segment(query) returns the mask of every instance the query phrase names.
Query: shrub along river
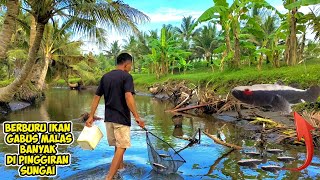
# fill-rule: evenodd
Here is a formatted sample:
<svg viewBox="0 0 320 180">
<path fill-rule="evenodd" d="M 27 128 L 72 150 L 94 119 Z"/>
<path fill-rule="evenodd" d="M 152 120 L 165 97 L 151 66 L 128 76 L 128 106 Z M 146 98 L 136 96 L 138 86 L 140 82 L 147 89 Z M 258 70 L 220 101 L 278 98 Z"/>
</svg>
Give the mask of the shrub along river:
<svg viewBox="0 0 320 180">
<path fill-rule="evenodd" d="M 293 172 L 281 170 L 275 173 L 262 170 L 260 166 L 271 165 L 276 165 L 290 167 L 297 167 L 304 163 L 306 156 L 304 146 L 287 146 L 268 143 L 268 148 L 276 148 L 284 150 L 283 155 L 267 154 L 267 161 L 260 164 L 255 168 L 243 166 L 239 166 L 237 162 L 242 159 L 246 159 L 250 158 L 241 151 L 233 151 L 229 153 L 230 149 L 221 145 L 215 143 L 205 135 L 201 133 L 201 144 L 196 144 L 181 151 L 180 154 L 187 162 L 179 168 L 178 173 L 164 176 L 153 172 L 148 159 L 146 137 L 145 131 L 138 127 L 132 119 L 131 134 L 132 147 L 127 150 L 124 158 L 126 169 L 121 175 L 122 179 L 262 179 L 266 178 L 275 179 L 320 179 L 320 150 L 316 148 L 312 163 L 307 169 L 300 172 Z M 145 121 L 148 130 L 163 139 L 178 151 L 189 143 L 188 141 L 176 138 L 174 135 L 189 137 L 199 128 L 203 130 L 207 129 L 210 134 L 216 134 L 218 128 L 226 124 L 223 130 L 227 142 L 243 146 L 245 150 L 251 151 L 256 140 L 250 140 L 244 139 L 250 132 L 225 121 L 215 119 L 211 116 L 199 117 L 183 117 L 182 128 L 175 128 L 172 120 L 173 114 L 164 111 L 173 107 L 171 103 L 159 101 L 149 96 L 142 96 L 136 95 L 136 101 L 138 110 Z M 90 106 L 94 91 L 72 91 L 68 89 L 58 88 L 52 88 L 46 92 L 46 100 L 36 106 L 29 107 L 20 111 L 13 112 L 6 117 L 7 121 L 67 121 L 78 118 L 82 113 L 90 111 Z M 103 179 L 108 170 L 112 157 L 114 149 L 108 146 L 106 138 L 106 133 L 103 121 L 97 121 L 96 123 L 102 131 L 104 136 L 95 150 L 91 151 L 81 149 L 76 141 L 83 127 L 83 123 L 73 122 L 73 133 L 75 137 L 75 141 L 69 146 L 63 145 L 59 145 L 59 153 L 70 153 L 72 162 L 70 166 L 62 167 L 58 167 L 58 175 L 52 179 Z M 4 167 L 4 154 L 17 152 L 17 146 L 10 146 L 5 144 L 3 138 L 4 134 L 0 131 L 0 179 L 19 179 L 18 168 L 13 166 L 9 167 Z M 277 156 L 290 156 L 297 159 L 290 163 L 285 163 L 277 160 Z M 104 102 L 101 100 L 97 110 L 96 115 L 100 117 L 104 117 Z"/>
</svg>

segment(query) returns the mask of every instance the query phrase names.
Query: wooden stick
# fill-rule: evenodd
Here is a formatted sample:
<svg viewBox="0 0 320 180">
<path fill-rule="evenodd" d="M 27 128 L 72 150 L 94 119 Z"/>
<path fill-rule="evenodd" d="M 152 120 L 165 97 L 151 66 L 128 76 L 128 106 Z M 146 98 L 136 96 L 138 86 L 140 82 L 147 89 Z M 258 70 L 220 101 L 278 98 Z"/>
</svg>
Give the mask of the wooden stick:
<svg viewBox="0 0 320 180">
<path fill-rule="evenodd" d="M 176 106 L 173 110 L 180 108 L 188 99 L 189 101 L 190 95 L 188 95 L 180 104 Z"/>
<path fill-rule="evenodd" d="M 209 105 L 215 104 L 217 103 L 211 103 L 207 104 L 197 105 L 195 106 L 187 107 L 176 109 L 170 110 L 165 111 L 167 112 L 177 112 L 189 110 L 202 107 Z"/>
<path fill-rule="evenodd" d="M 226 143 L 217 138 L 210 134 L 204 131 L 202 131 L 202 132 L 217 143 L 228 147 L 231 148 L 238 150 L 240 150 L 243 148 L 241 147 L 233 144 L 227 143 Z"/>
</svg>

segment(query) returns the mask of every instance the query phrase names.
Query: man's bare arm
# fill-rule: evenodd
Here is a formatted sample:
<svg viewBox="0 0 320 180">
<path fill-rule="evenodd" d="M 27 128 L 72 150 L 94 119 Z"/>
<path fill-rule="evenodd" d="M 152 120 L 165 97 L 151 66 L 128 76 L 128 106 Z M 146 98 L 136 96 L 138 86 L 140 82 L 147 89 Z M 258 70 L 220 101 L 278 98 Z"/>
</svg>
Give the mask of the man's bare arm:
<svg viewBox="0 0 320 180">
<path fill-rule="evenodd" d="M 91 127 L 94 120 L 94 115 L 100 100 L 101 96 L 99 96 L 95 95 L 92 102 L 91 107 L 91 112 L 90 112 L 88 120 L 86 122 L 86 126 Z"/>
<path fill-rule="evenodd" d="M 136 109 L 135 101 L 133 96 L 131 92 L 126 92 L 125 95 L 126 102 L 128 107 L 129 108 L 140 127 L 144 128 L 144 123 L 141 119 Z"/>
</svg>

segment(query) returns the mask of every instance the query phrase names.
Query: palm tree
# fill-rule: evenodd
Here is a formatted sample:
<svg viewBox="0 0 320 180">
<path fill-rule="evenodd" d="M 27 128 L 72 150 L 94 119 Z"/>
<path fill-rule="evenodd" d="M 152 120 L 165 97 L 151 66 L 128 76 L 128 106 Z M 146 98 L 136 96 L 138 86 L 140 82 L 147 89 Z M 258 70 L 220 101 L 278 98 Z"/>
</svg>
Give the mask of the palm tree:
<svg viewBox="0 0 320 180">
<path fill-rule="evenodd" d="M 181 26 L 179 27 L 181 28 L 177 27 L 176 26 L 175 30 L 183 39 L 184 41 L 189 42 L 190 42 L 191 38 L 195 36 L 199 31 L 201 29 L 194 29 L 194 27 L 196 23 L 196 19 L 192 19 L 192 16 L 187 16 L 189 17 L 183 17 Z"/>
<path fill-rule="evenodd" d="M 0 60 L 4 59 L 6 56 L 6 55 L 11 38 L 14 32 L 15 32 L 16 20 L 17 17 L 19 12 L 19 1 L 17 0 L 6 0 L 6 4 L 7 10 L 2 27 L 2 29 L 0 35 Z"/>
<path fill-rule="evenodd" d="M 116 59 L 119 54 L 121 50 L 121 48 L 119 44 L 119 42 L 120 41 L 117 40 L 113 41 L 110 45 L 110 46 L 109 50 L 105 50 L 106 54 L 107 52 L 106 56 L 110 58 L 116 62 Z"/>
<path fill-rule="evenodd" d="M 207 66 L 209 66 L 210 61 L 212 61 L 212 56 L 213 50 L 219 47 L 218 41 L 217 38 L 217 30 L 215 24 L 213 24 L 209 23 L 208 25 L 203 27 L 199 34 L 195 37 L 193 38 L 194 42 L 194 46 L 195 50 L 196 51 L 200 52 L 207 62 Z"/>
<path fill-rule="evenodd" d="M 131 35 L 128 40 L 124 40 L 125 45 L 123 46 L 124 50 L 125 50 L 131 54 L 134 58 L 133 63 L 133 72 L 135 72 L 136 66 L 136 62 L 138 59 L 136 57 L 138 50 L 138 43 L 135 36 Z"/>
<path fill-rule="evenodd" d="M 63 64 L 66 66 L 84 59 L 79 50 L 83 42 L 77 41 L 70 41 L 72 33 L 65 32 L 63 28 L 59 29 L 58 22 L 54 24 L 47 24 L 44 31 L 44 36 L 41 45 L 39 53 L 39 59 L 34 66 L 32 72 L 29 76 L 28 80 L 24 83 L 20 89 L 15 95 L 17 99 L 31 102 L 37 98 L 42 96 L 42 92 L 45 88 L 45 79 L 48 71 L 49 65 L 51 61 L 55 61 L 57 63 Z"/>
<path fill-rule="evenodd" d="M 61 18 L 67 24 L 66 29 L 70 29 L 78 33 L 86 33 L 91 36 L 95 36 L 98 30 L 95 25 L 102 25 L 107 28 L 115 28 L 124 31 L 132 30 L 136 33 L 137 29 L 136 24 L 148 20 L 147 16 L 141 12 L 121 2 L 122 1 L 111 2 L 88 0 L 50 0 L 46 1 L 30 0 L 26 0 L 24 9 L 30 13 L 35 19 L 35 31 L 30 31 L 30 36 L 35 38 L 30 46 L 28 55 L 28 59 L 21 72 L 20 76 L 14 80 L 15 81 L 8 86 L 0 89 L 0 102 L 8 102 L 12 99 L 14 94 L 21 86 L 25 81 L 29 75 L 33 66 L 38 58 L 37 57 L 44 31 L 46 25 L 50 19 L 54 19 L 55 16 Z"/>
</svg>

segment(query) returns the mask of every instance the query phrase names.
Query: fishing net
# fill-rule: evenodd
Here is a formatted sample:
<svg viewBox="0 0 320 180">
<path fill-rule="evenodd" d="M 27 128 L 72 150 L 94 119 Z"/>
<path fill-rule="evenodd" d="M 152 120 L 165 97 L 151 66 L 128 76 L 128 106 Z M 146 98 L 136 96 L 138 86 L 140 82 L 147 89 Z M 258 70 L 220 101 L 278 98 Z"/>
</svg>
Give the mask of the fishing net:
<svg viewBox="0 0 320 180">
<path fill-rule="evenodd" d="M 150 132 L 146 131 L 146 138 L 148 153 L 149 160 L 153 169 L 157 172 L 159 173 L 166 174 L 175 173 L 181 165 L 183 165 L 186 161 L 167 143 L 161 139 Z"/>
</svg>

